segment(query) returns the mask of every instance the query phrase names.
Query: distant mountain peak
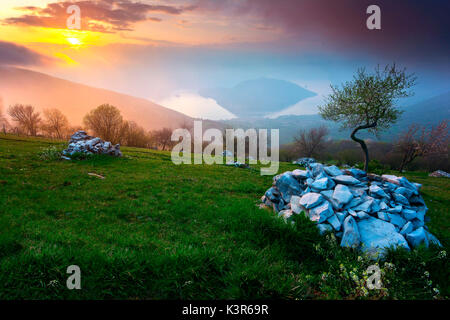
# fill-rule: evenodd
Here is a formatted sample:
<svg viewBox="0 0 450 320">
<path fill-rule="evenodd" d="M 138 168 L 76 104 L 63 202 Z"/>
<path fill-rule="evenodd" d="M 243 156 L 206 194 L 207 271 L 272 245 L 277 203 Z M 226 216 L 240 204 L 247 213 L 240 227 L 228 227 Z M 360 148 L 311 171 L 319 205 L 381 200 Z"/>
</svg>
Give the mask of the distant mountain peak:
<svg viewBox="0 0 450 320">
<path fill-rule="evenodd" d="M 214 99 L 220 105 L 239 117 L 243 118 L 264 116 L 282 110 L 295 104 L 304 99 L 318 95 L 316 93 L 306 89 L 294 83 L 289 81 L 264 77 L 243 81 L 231 88 L 209 88 L 200 90 L 199 94 L 205 97 Z"/>
</svg>

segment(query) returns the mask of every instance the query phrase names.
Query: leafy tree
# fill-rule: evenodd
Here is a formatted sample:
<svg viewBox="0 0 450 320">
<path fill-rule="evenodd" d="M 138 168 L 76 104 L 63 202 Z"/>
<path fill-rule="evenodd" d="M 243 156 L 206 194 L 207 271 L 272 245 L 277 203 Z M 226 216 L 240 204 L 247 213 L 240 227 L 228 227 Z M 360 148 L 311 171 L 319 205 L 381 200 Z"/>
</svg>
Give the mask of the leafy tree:
<svg viewBox="0 0 450 320">
<path fill-rule="evenodd" d="M 406 166 L 419 157 L 426 157 L 434 155 L 447 155 L 448 151 L 449 134 L 448 129 L 448 121 L 444 120 L 437 125 L 432 127 L 428 130 L 424 127 L 417 124 L 411 124 L 407 130 L 401 134 L 396 143 L 396 150 L 400 152 L 402 158 L 399 170 L 401 173 Z"/>
<path fill-rule="evenodd" d="M 411 96 L 413 93 L 409 90 L 415 83 L 416 78 L 414 74 L 406 74 L 406 69 L 398 69 L 395 64 L 391 65 L 387 65 L 383 70 L 378 66 L 373 74 L 366 72 L 365 68 L 360 68 L 352 81 L 345 82 L 341 87 L 331 86 L 332 92 L 327 98 L 325 105 L 319 107 L 320 114 L 324 119 L 342 123 L 342 128 L 352 128 L 351 139 L 360 144 L 365 156 L 365 164 L 364 169 L 368 171 L 369 155 L 367 145 L 363 139 L 356 137 L 356 134 L 361 130 L 367 129 L 371 133 L 378 134 L 379 132 L 388 128 L 397 121 L 402 112 L 396 107 L 397 99 Z"/>
<path fill-rule="evenodd" d="M 41 128 L 50 136 L 59 139 L 63 139 L 67 134 L 68 129 L 69 131 L 69 122 L 67 118 L 60 110 L 56 109 L 46 109 L 43 111 L 44 115 L 44 122 Z"/>
<path fill-rule="evenodd" d="M 29 105 L 16 104 L 8 108 L 8 113 L 12 120 L 17 123 L 20 128 L 27 134 L 32 136 L 36 136 L 38 128 L 41 122 L 41 120 L 39 112 L 36 112 L 33 106 Z"/>
<path fill-rule="evenodd" d="M 312 128 L 308 130 L 300 130 L 297 136 L 294 137 L 294 141 L 297 151 L 303 156 L 307 157 L 311 157 L 317 154 L 318 150 L 322 149 L 325 142 L 325 138 L 329 133 L 328 127 L 323 126 L 316 128 Z"/>
<path fill-rule="evenodd" d="M 123 128 L 123 119 L 121 115 L 119 110 L 114 106 L 107 104 L 103 104 L 92 110 L 84 117 L 83 121 L 87 129 L 92 130 L 94 135 L 98 136 L 106 141 L 109 141 L 113 143 L 117 143 L 120 141 Z"/>
</svg>

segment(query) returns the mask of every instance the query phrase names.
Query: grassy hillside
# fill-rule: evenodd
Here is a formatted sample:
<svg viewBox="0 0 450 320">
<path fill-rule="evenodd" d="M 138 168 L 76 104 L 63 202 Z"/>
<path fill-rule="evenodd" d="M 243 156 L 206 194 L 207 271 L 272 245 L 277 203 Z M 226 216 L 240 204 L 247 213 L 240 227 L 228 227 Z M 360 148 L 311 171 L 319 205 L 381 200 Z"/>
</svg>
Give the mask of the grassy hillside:
<svg viewBox="0 0 450 320">
<path fill-rule="evenodd" d="M 308 299 L 327 298 L 419 298 L 428 299 L 449 297 L 449 264 L 448 251 L 450 228 L 449 208 L 450 196 L 448 179 L 427 177 L 426 173 L 410 173 L 407 178 L 424 184 L 423 195 L 429 207 L 430 229 L 442 242 L 446 248 L 421 249 L 410 252 L 390 252 L 386 259 L 395 265 L 378 262 L 384 273 L 382 279 L 385 289 L 366 291 L 364 284 L 364 271 L 372 263 L 349 249 L 341 249 L 333 236 L 320 237 L 313 223 L 299 216 L 294 226 L 286 224 L 269 211 L 257 207 L 260 198 L 271 183 L 272 177 L 259 175 L 259 170 L 249 170 L 219 165 L 173 165 L 169 153 L 133 148 L 123 148 L 124 158 L 96 157 L 84 160 L 65 161 L 42 157 L 42 151 L 51 147 L 63 149 L 63 142 L 0 135 L 0 288 L 0 299 L 24 298 L 29 299 L 63 298 L 68 299 L 171 299 L 256 298 Z M 81 267 L 82 290 L 67 290 L 66 285 L 66 267 L 73 264 Z M 295 169 L 293 165 L 281 164 L 280 172 Z M 100 179 L 87 173 L 97 173 L 106 178 Z"/>
</svg>

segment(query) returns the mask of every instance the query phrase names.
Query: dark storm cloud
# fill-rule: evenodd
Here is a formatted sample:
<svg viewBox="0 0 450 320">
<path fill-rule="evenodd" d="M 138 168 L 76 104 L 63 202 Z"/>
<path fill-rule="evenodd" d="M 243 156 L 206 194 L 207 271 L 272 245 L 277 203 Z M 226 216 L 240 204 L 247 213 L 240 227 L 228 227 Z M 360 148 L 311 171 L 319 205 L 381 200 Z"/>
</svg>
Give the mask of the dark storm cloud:
<svg viewBox="0 0 450 320">
<path fill-rule="evenodd" d="M 50 59 L 39 54 L 27 48 L 8 42 L 0 41 L 0 65 L 30 66 L 33 65 L 42 65 L 49 61 Z"/>
<path fill-rule="evenodd" d="M 82 1 L 67 1 L 50 3 L 44 8 L 28 6 L 18 8 L 26 13 L 21 16 L 4 19 L 2 22 L 8 25 L 18 25 L 37 26 L 51 28 L 67 28 L 66 23 L 68 16 L 66 10 L 71 5 L 77 5 L 81 8 L 82 24 L 82 29 L 101 32 L 130 31 L 135 23 L 148 20 L 157 22 L 162 20 L 156 17 L 149 17 L 148 14 L 155 13 L 160 13 L 174 15 L 178 15 L 186 11 L 192 10 L 196 7 L 190 5 L 177 7 L 166 5 L 155 5 L 138 2 L 133 2 L 129 0 L 86 0 Z"/>
</svg>

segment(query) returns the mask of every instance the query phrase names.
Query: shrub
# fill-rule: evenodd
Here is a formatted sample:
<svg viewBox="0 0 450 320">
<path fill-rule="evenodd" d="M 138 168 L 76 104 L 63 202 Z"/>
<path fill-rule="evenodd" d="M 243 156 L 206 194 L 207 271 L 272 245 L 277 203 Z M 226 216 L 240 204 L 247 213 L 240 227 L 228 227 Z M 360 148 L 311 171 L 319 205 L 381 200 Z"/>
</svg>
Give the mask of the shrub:
<svg viewBox="0 0 450 320">
<path fill-rule="evenodd" d="M 38 154 L 39 159 L 42 160 L 47 161 L 51 161 L 60 160 L 61 158 L 61 154 L 62 150 L 59 149 L 55 146 L 49 146 L 51 147 L 43 148 L 42 148 L 40 152 Z"/>
</svg>

